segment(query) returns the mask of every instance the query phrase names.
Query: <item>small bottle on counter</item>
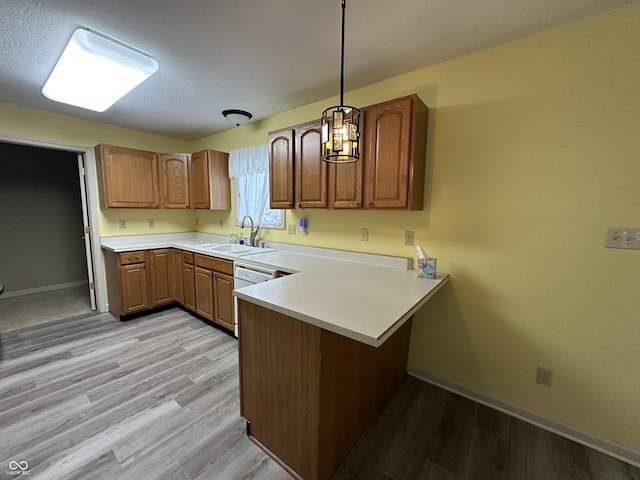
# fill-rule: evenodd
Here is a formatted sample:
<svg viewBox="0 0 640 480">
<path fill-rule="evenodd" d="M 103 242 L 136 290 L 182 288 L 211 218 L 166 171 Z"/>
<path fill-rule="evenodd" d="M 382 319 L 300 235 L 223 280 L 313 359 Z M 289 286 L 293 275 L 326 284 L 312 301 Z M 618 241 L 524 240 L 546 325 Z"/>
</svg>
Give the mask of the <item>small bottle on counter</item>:
<svg viewBox="0 0 640 480">
<path fill-rule="evenodd" d="M 237 242 L 241 245 L 244 245 L 245 243 L 245 241 L 243 233 L 241 231 L 239 238 L 239 242 Z"/>
</svg>

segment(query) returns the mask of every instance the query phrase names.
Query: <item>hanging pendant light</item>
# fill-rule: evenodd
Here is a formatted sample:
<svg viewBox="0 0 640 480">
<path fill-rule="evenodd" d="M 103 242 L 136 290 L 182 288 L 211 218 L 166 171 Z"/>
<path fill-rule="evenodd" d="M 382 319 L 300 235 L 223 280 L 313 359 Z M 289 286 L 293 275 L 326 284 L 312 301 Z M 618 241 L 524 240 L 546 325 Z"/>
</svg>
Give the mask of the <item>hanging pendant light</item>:
<svg viewBox="0 0 640 480">
<path fill-rule="evenodd" d="M 357 108 L 344 105 L 343 97 L 344 83 L 344 45 L 346 0 L 342 0 L 341 64 L 340 85 L 340 105 L 327 108 L 322 115 L 322 143 L 321 150 L 323 161 L 331 163 L 347 163 L 359 161 L 360 153 L 360 112 Z"/>
</svg>

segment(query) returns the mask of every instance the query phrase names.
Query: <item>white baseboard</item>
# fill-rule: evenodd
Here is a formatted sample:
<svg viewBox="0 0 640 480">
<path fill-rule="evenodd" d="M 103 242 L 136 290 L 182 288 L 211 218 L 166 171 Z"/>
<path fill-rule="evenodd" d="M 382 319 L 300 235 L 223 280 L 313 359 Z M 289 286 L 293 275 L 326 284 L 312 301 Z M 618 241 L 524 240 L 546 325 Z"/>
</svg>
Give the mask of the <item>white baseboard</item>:
<svg viewBox="0 0 640 480">
<path fill-rule="evenodd" d="M 560 423 L 535 413 L 470 389 L 440 377 L 425 372 L 409 366 L 408 371 L 409 375 L 457 394 L 476 402 L 504 413 L 571 440 L 640 468 L 640 453 L 613 442 Z"/>
<path fill-rule="evenodd" d="M 5 291 L 1 298 L 3 299 L 20 296 L 57 290 L 83 285 L 87 285 L 87 290 L 89 287 L 88 280 L 83 280 L 81 281 L 71 282 L 59 284 L 45 286 L 27 289 L 12 291 L 9 292 Z"/>
</svg>

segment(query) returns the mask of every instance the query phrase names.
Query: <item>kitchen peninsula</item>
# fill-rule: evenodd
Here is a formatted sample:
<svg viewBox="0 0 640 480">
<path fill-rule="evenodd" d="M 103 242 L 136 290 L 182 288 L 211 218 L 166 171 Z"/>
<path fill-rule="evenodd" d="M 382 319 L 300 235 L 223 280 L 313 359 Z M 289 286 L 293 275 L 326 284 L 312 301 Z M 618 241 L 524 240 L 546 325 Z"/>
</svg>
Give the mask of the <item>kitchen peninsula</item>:
<svg viewBox="0 0 640 480">
<path fill-rule="evenodd" d="M 247 419 L 247 432 L 251 438 L 295 477 L 309 480 L 330 478 L 372 420 L 384 406 L 406 374 L 408 352 L 413 314 L 449 280 L 445 273 L 433 280 L 416 278 L 416 271 L 408 269 L 408 259 L 322 249 L 271 245 L 277 250 L 241 257 L 243 262 L 291 273 L 274 280 L 244 287 L 233 292 L 238 301 L 241 415 Z M 125 240 L 103 239 L 103 247 L 117 251 L 163 246 L 198 252 L 197 244 L 217 240 L 198 234 L 157 239 L 147 236 Z"/>
</svg>

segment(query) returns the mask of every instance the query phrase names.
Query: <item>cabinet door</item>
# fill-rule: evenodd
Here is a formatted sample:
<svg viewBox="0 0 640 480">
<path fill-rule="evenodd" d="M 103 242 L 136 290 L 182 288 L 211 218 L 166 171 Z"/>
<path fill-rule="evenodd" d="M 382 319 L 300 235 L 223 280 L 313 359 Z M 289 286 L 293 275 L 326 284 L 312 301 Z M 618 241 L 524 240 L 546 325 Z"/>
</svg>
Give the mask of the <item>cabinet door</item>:
<svg viewBox="0 0 640 480">
<path fill-rule="evenodd" d="M 328 184 L 329 206 L 336 209 L 343 208 L 362 208 L 362 180 L 363 176 L 362 159 L 361 161 L 341 164 L 333 164 L 329 165 L 329 180 Z"/>
<path fill-rule="evenodd" d="M 214 286 L 214 310 L 215 314 L 214 321 L 219 325 L 230 330 L 234 330 L 234 305 L 232 292 L 234 287 L 234 281 L 233 276 L 215 272 L 213 276 Z"/>
<path fill-rule="evenodd" d="M 158 178 L 157 159 L 155 153 L 144 151 L 108 145 L 100 145 L 100 169 L 103 181 L 104 204 L 108 207 L 155 208 L 159 207 Z"/>
<path fill-rule="evenodd" d="M 189 208 L 189 155 L 173 154 L 160 154 L 159 159 L 160 182 L 161 208 Z"/>
<path fill-rule="evenodd" d="M 172 260 L 171 249 L 159 249 L 150 251 L 148 260 L 150 275 L 150 299 L 152 307 L 173 302 L 170 275 Z"/>
<path fill-rule="evenodd" d="M 320 120 L 297 126 L 294 131 L 295 145 L 295 195 L 297 208 L 327 208 L 327 163 L 322 160 L 321 151 L 321 133 Z"/>
<path fill-rule="evenodd" d="M 195 209 L 206 209 L 210 208 L 210 196 L 209 171 L 209 159 L 207 151 L 192 153 L 191 160 L 191 164 L 193 195 L 192 202 Z"/>
<path fill-rule="evenodd" d="M 149 301 L 147 277 L 146 263 L 138 263 L 136 264 L 121 265 L 120 270 L 121 293 L 122 305 L 122 314 L 125 315 L 148 309 L 149 307 Z"/>
<path fill-rule="evenodd" d="M 171 281 L 172 295 L 174 300 L 183 305 L 184 305 L 184 279 L 182 261 L 182 252 L 178 249 L 172 249 L 172 266 L 171 273 L 172 277 Z"/>
<path fill-rule="evenodd" d="M 292 129 L 286 129 L 269 133 L 269 141 L 270 157 L 269 161 L 270 193 L 270 208 L 275 209 L 288 209 L 293 208 L 294 196 L 294 144 L 293 142 L 294 134 Z"/>
<path fill-rule="evenodd" d="M 211 271 L 199 267 L 195 267 L 195 286 L 196 308 L 196 312 L 208 319 L 214 321 L 214 308 L 213 275 Z"/>
<path fill-rule="evenodd" d="M 192 311 L 196 311 L 195 279 L 195 275 L 194 266 L 191 264 L 183 263 L 183 275 L 184 297 L 184 306 Z"/>
<path fill-rule="evenodd" d="M 428 109 L 416 95 L 409 96 L 372 106 L 364 109 L 364 122 L 366 135 L 363 155 L 365 208 L 391 208 L 419 210 L 423 208 L 424 180 L 426 153 L 427 121 Z"/>
<path fill-rule="evenodd" d="M 211 150 L 199 151 L 191 155 L 192 188 L 193 192 L 192 203 L 195 209 L 226 210 L 231 210 L 231 193 L 228 165 L 228 153 Z"/>
</svg>

